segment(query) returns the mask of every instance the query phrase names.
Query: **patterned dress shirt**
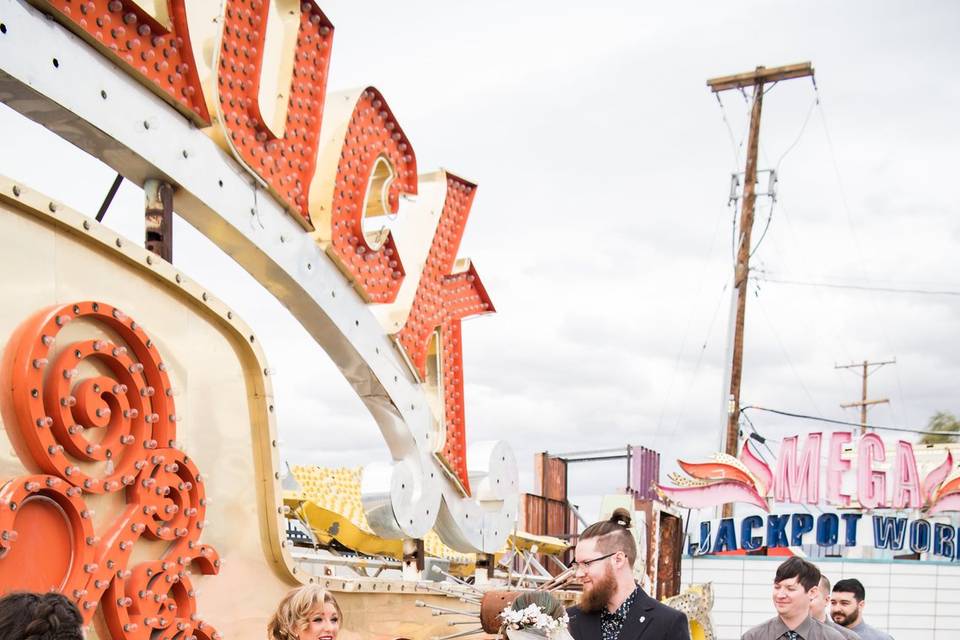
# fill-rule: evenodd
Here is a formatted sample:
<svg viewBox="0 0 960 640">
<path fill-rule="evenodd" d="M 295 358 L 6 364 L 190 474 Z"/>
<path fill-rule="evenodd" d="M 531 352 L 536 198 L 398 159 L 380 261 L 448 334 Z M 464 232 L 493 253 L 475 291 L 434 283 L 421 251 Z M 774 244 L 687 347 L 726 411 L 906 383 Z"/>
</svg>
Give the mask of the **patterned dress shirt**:
<svg viewBox="0 0 960 640">
<path fill-rule="evenodd" d="M 602 640 L 616 640 L 624 624 L 628 613 L 634 604 L 639 587 L 637 587 L 618 608 L 617 610 L 611 613 L 604 608 L 601 612 L 601 622 Z"/>
</svg>

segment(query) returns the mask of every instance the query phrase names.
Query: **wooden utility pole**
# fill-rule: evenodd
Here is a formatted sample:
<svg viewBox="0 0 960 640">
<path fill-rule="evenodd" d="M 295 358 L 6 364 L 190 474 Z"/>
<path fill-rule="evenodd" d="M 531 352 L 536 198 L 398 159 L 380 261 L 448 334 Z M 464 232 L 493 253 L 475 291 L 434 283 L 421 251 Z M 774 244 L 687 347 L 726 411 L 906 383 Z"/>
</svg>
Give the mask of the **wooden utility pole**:
<svg viewBox="0 0 960 640">
<path fill-rule="evenodd" d="M 725 440 L 725 453 L 734 456 L 738 455 L 739 439 L 740 393 L 747 289 L 749 270 L 750 245 L 756 196 L 757 159 L 759 142 L 761 110 L 765 84 L 815 75 L 810 62 L 767 69 L 761 66 L 754 71 L 707 80 L 707 84 L 714 93 L 735 89 L 753 88 L 753 98 L 744 181 L 744 187 L 739 228 L 739 242 L 735 272 L 734 294 L 736 298 L 736 310 L 730 378 L 728 416 Z M 724 505 L 723 517 L 732 516 L 732 505 Z"/>
<path fill-rule="evenodd" d="M 868 400 L 867 383 L 867 378 L 874 372 L 883 366 L 889 364 L 895 364 L 897 360 L 877 362 L 869 362 L 865 360 L 861 363 L 852 363 L 848 365 L 835 365 L 835 369 L 848 369 L 863 368 L 860 374 L 862 378 L 862 393 L 860 402 L 845 403 L 840 405 L 843 408 L 847 408 L 860 407 L 861 435 L 866 432 L 867 426 L 867 406 L 885 403 L 889 403 L 889 399 L 885 398 Z M 871 371 L 870 367 L 877 367 Z"/>
</svg>

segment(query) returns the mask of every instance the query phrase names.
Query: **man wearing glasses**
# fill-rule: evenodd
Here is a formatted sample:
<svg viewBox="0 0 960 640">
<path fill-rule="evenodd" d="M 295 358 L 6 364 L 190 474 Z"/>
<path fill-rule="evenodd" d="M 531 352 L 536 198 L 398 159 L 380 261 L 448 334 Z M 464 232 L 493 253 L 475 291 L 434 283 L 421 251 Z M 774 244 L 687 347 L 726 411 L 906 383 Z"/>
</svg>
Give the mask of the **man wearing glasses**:
<svg viewBox="0 0 960 640">
<path fill-rule="evenodd" d="M 646 594 L 634 581 L 633 567 L 637 556 L 636 544 L 630 529 L 631 516 L 626 510 L 617 508 L 609 520 L 593 524 L 580 535 L 575 551 L 575 575 L 581 582 L 583 591 L 579 604 L 569 609 L 569 631 L 575 640 L 637 640 L 642 637 L 646 640 L 690 640 L 689 626 L 684 614 L 658 602 Z"/>
</svg>

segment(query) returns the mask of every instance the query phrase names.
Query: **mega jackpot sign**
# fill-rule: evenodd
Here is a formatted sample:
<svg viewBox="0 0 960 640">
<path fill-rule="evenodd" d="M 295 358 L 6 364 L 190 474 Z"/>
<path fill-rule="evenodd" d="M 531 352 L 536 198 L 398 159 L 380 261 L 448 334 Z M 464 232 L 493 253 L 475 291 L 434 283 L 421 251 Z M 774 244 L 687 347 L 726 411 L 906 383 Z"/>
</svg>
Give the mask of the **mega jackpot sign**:
<svg viewBox="0 0 960 640">
<path fill-rule="evenodd" d="M 918 554 L 920 558 L 956 561 L 960 556 L 960 532 L 952 515 L 960 510 L 960 468 L 951 448 L 920 447 L 925 455 L 919 458 L 912 442 L 900 440 L 889 444 L 874 432 L 856 435 L 849 431 L 807 433 L 801 447 L 800 435 L 782 439 L 776 461 L 769 464 L 746 440 L 738 458 L 718 453 L 711 462 L 677 462 L 686 475 L 670 474 L 674 486 L 658 485 L 657 490 L 665 500 L 690 509 L 708 508 L 730 503 L 747 505 L 740 517 L 700 522 L 699 541 L 689 546 L 691 554 L 700 554 L 815 545 L 847 551 L 862 546 L 890 552 Z M 788 512 L 785 505 L 800 505 L 801 511 Z M 808 506 L 820 510 L 815 516 Z"/>
<path fill-rule="evenodd" d="M 326 81 L 334 55 L 334 26 L 316 2 L 281 0 L 0 0 L 0 98 L 8 107 L 41 124 L 142 187 L 156 180 L 173 186 L 173 209 L 239 263 L 292 313 L 337 365 L 379 425 L 393 462 L 364 467 L 362 495 L 367 521 L 377 536 L 417 540 L 433 529 L 454 551 L 490 553 L 500 549 L 517 518 L 517 471 L 511 449 L 502 443 L 467 440 L 461 321 L 495 309 L 475 266 L 457 255 L 477 186 L 449 171 L 420 172 L 413 143 L 376 87 L 329 94 Z M 3 456 L 0 465 L 0 589 L 60 590 L 72 598 L 100 634 L 115 638 L 219 638 L 221 634 L 260 637 L 268 609 L 291 584 L 310 580 L 286 547 L 270 371 L 255 335 L 232 310 L 179 269 L 86 216 L 10 180 L 0 179 L 0 235 Z M 328 583 L 329 587 L 361 592 L 364 584 Z M 398 216 L 402 235 L 380 221 Z M 212 620 L 203 611 L 232 613 Z M 198 582 L 209 584 L 198 601 Z"/>
</svg>

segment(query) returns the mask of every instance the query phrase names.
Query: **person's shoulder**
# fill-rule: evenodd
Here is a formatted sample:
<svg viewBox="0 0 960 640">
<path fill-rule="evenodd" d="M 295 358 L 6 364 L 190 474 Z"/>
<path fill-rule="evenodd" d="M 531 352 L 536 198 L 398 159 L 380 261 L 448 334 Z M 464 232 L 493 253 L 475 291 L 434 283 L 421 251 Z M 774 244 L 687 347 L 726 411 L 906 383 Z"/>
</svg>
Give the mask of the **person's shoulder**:
<svg viewBox="0 0 960 640">
<path fill-rule="evenodd" d="M 576 624 L 579 618 L 588 615 L 583 612 L 577 604 L 566 609 L 567 616 L 569 620 L 570 624 Z"/>
<path fill-rule="evenodd" d="M 834 631 L 840 634 L 844 640 L 860 640 L 860 636 L 855 632 L 847 628 L 840 625 L 834 624 L 829 624 L 828 627 Z"/>
<path fill-rule="evenodd" d="M 889 634 L 874 627 L 864 622 L 862 622 L 858 629 L 860 637 L 869 640 L 893 640 L 893 637 Z"/>
<path fill-rule="evenodd" d="M 848 640 L 848 636 L 844 633 L 840 631 L 840 628 L 825 622 L 821 622 L 818 620 L 814 620 L 814 624 L 821 630 L 821 637 L 825 640 Z"/>
<path fill-rule="evenodd" d="M 741 640 L 767 640 L 769 627 L 776 618 L 772 618 L 750 628 L 742 635 Z"/>
<path fill-rule="evenodd" d="M 836 624 L 831 624 L 830 628 L 838 632 L 842 635 L 845 640 L 860 640 L 860 636 L 854 631 L 846 627 Z"/>
<path fill-rule="evenodd" d="M 661 612 L 666 618 L 681 618 L 686 619 L 686 614 L 681 611 L 652 598 L 654 610 Z"/>
<path fill-rule="evenodd" d="M 894 640 L 891 634 L 883 631 L 878 630 L 874 627 L 875 638 L 878 640 Z"/>
</svg>

